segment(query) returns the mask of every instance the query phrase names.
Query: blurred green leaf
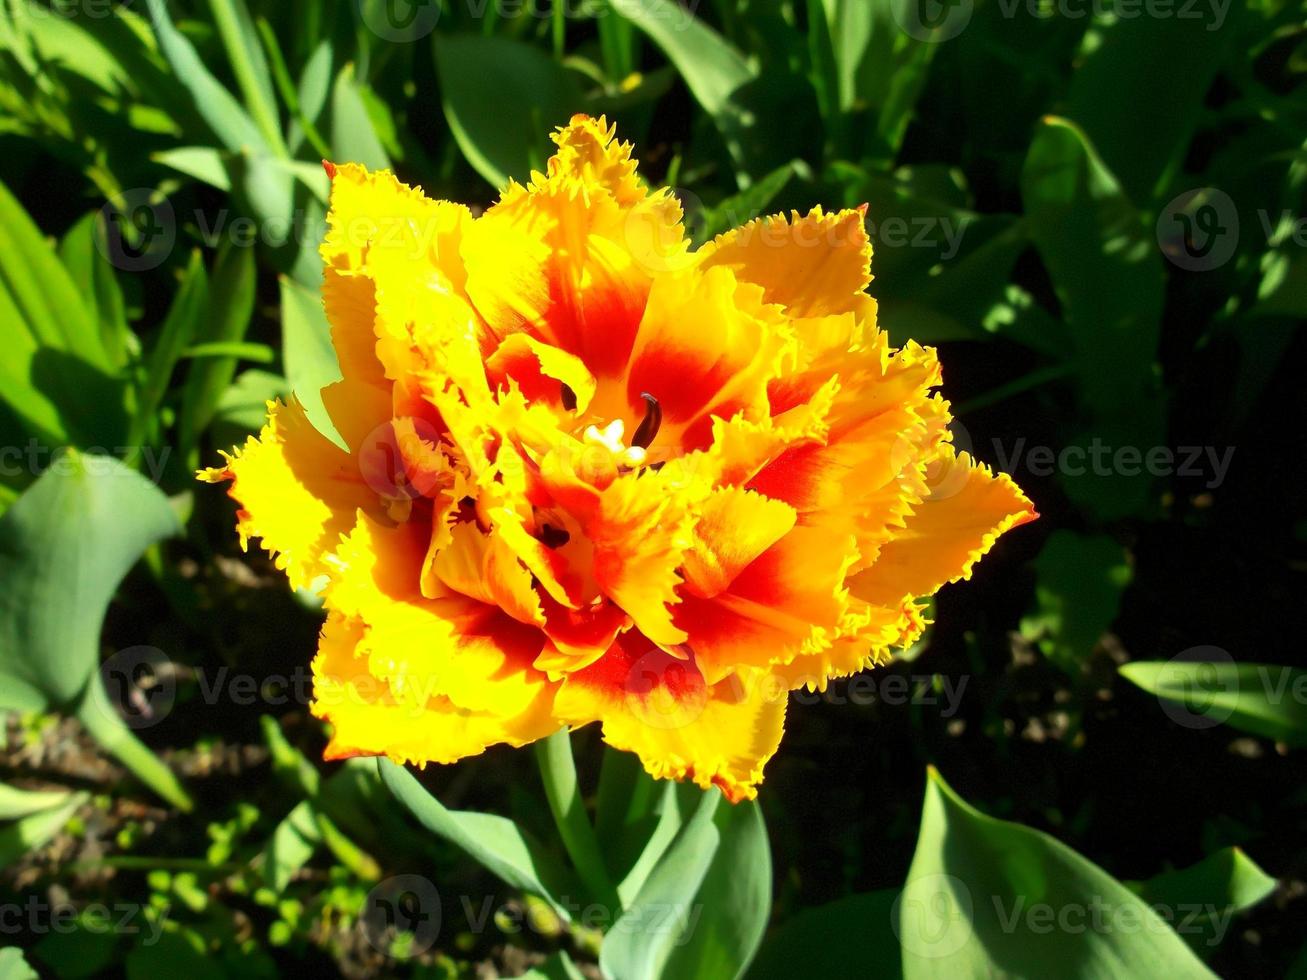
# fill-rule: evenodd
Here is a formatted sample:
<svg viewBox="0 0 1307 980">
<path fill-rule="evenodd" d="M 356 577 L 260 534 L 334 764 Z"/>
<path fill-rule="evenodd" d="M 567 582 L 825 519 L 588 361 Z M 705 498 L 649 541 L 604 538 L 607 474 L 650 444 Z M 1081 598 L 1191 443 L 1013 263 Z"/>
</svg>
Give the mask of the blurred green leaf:
<svg viewBox="0 0 1307 980">
<path fill-rule="evenodd" d="M 1209 949 L 1217 945 L 1225 935 L 1229 917 L 1236 913 L 1253 907 L 1271 895 L 1277 887 L 1276 879 L 1268 875 L 1238 847 L 1229 847 L 1214 853 L 1192 866 L 1163 873 L 1139 884 L 1137 890 L 1144 901 L 1155 907 L 1186 910 L 1186 916 L 1195 919 L 1190 925 L 1199 927 L 1191 934 L 1185 934 L 1193 947 Z"/>
<path fill-rule="evenodd" d="M 92 212 L 81 219 L 65 234 L 59 249 L 60 259 L 80 291 L 89 311 L 98 324 L 100 337 L 112 368 L 119 371 L 125 365 L 133 340 L 127 319 L 123 294 L 113 266 L 98 246 L 97 236 L 103 233 L 98 223 L 101 212 Z"/>
<path fill-rule="evenodd" d="M 451 132 L 466 159 L 481 176 L 499 190 L 511 178 L 525 180 L 533 170 L 542 169 L 549 155 L 547 136 L 553 127 L 564 125 L 583 105 L 577 77 L 549 56 L 524 43 L 505 38 L 436 33 L 435 38 L 436 65 L 440 80 L 442 107 Z M 486 65 L 496 65 L 494 84 L 487 86 L 484 74 Z"/>
<path fill-rule="evenodd" d="M 285 156 L 272 76 L 253 21 L 243 0 L 209 0 L 209 8 L 251 118 L 262 134 L 268 146 Z"/>
<path fill-rule="evenodd" d="M 39 976 L 27 963 L 22 950 L 15 947 L 0 948 L 0 980 L 38 980 Z"/>
<path fill-rule="evenodd" d="M 1083 536 L 1067 530 L 1059 530 L 1049 537 L 1035 561 L 1036 609 L 1021 621 L 1021 634 L 1038 644 L 1043 653 L 1061 669 L 1073 674 L 1084 668 L 1098 640 L 1116 618 L 1122 594 L 1132 577 L 1125 550 L 1109 535 Z"/>
<path fill-rule="evenodd" d="M 1177 175 L 1190 144 L 1212 82 L 1237 34 L 1238 4 L 1206 8 L 1197 16 L 1118 17 L 1096 25 L 1086 35 L 1068 96 L 1066 115 L 1078 124 L 1110 170 L 1118 176 L 1125 194 L 1142 206 L 1165 192 Z M 1166 65 L 1167 85 L 1155 84 L 1158 65 Z"/>
<path fill-rule="evenodd" d="M 678 946 L 694 935 L 704 908 L 695 901 L 718 851 L 721 837 L 714 819 L 722 795 L 714 789 L 702 793 L 693 814 L 680 830 L 655 867 L 604 939 L 600 952 L 600 967 L 606 975 L 623 980 L 652 980 L 669 974 L 665 972 Z"/>
<path fill-rule="evenodd" d="M 1214 977 L 1160 915 L 1103 870 L 1047 834 L 984 815 L 963 801 L 932 767 L 929 774 L 917 848 L 897 908 L 904 976 L 909 980 L 971 976 L 1067 976 L 1108 978 L 1139 970 L 1155 976 Z"/>
<path fill-rule="evenodd" d="M 84 455 L 71 451 L 55 461 L 0 519 L 0 671 L 6 678 L 6 695 L 16 686 L 37 691 L 53 705 L 66 706 L 78 700 L 99 661 L 100 632 L 106 609 L 121 579 L 150 544 L 181 531 L 176 516 L 163 494 L 146 479 L 110 457 Z"/>
<path fill-rule="evenodd" d="M 1150 227 L 1126 196 L 1075 124 L 1049 116 L 1036 133 L 1020 178 L 1028 230 L 1050 276 L 1081 365 L 1081 381 L 1087 404 L 1106 417 L 1141 398 L 1152 385 L 1163 296 L 1162 260 Z"/>
<path fill-rule="evenodd" d="M 137 414 L 132 444 L 141 444 L 147 433 L 158 434 L 158 411 L 169 389 L 174 370 L 184 350 L 204 328 L 203 324 L 209 314 L 210 292 L 202 255 L 198 249 L 193 252 L 181 285 L 153 342 L 146 360 L 145 375 L 137 396 Z"/>
<path fill-rule="evenodd" d="M 65 790 L 36 791 L 24 790 L 5 784 L 0 784 L 0 820 L 13 820 L 63 804 L 69 799 L 69 792 Z"/>
<path fill-rule="evenodd" d="M 510 885 L 548 900 L 560 917 L 570 921 L 570 912 L 559 900 L 577 894 L 571 876 L 552 853 L 526 834 L 511 821 L 495 815 L 466 811 L 450 811 L 429 794 L 406 768 L 381 758 L 377 767 L 382 779 L 391 792 L 427 829 L 457 846 L 484 867 Z"/>
<path fill-rule="evenodd" d="M 659 801 L 669 787 L 649 776 L 635 754 L 605 747 L 603 753 L 595 805 L 595 830 L 610 876 L 616 881 L 622 882 L 636 862 L 659 821 Z M 630 893 L 638 890 L 638 884 Z"/>
<path fill-rule="evenodd" d="M 372 170 L 390 169 L 391 163 L 374 126 L 360 92 L 360 83 L 356 80 L 353 64 L 346 64 L 337 77 L 332 90 L 332 149 L 335 161 L 361 163 Z"/>
<path fill-rule="evenodd" d="M 174 77 L 189 93 L 196 109 L 227 150 L 237 152 L 250 148 L 269 153 L 269 145 L 260 129 L 241 105 L 207 68 L 191 43 L 174 26 L 168 14 L 166 0 L 146 0 L 152 24 L 161 50 L 172 69 Z"/>
<path fill-rule="evenodd" d="M 88 794 L 80 792 L 67 795 L 65 801 L 58 805 L 37 812 L 0 827 L 0 869 L 4 869 L 34 850 L 41 847 L 61 831 L 75 812 L 88 798 Z"/>
<path fill-rule="evenodd" d="M 118 446 L 125 433 L 124 387 L 102 342 L 99 324 L 55 252 L 8 189 L 0 183 L 0 336 L 5 348 L 0 384 L 0 397 L 24 423 L 24 431 L 9 436 L 17 444 L 22 436 L 34 436 L 56 446 L 73 438 L 79 445 Z"/>
<path fill-rule="evenodd" d="M 1223 722 L 1239 730 L 1299 747 L 1307 747 L 1307 671 L 1291 667 L 1253 663 L 1241 663 L 1220 659 L 1210 661 L 1173 659 L 1168 661 L 1138 661 L 1122 665 L 1119 673 L 1144 690 L 1181 707 L 1193 718 L 1190 727 L 1203 728 Z"/>
</svg>

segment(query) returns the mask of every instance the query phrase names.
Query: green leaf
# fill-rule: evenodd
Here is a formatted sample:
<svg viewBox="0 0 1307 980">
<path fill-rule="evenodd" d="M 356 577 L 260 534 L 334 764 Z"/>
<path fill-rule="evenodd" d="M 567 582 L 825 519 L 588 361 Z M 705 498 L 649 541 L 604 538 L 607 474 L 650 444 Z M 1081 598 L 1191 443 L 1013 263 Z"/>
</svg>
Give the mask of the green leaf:
<svg viewBox="0 0 1307 980">
<path fill-rule="evenodd" d="M 613 9 L 638 27 L 660 48 L 675 67 L 697 102 L 714 121 L 739 169 L 746 176 L 752 172 L 757 139 L 753 131 L 761 120 L 744 91 L 747 87 L 756 98 L 759 74 L 739 50 L 685 7 L 670 0 L 609 0 Z M 770 93 L 778 98 L 787 86 L 776 86 Z"/>
<path fill-rule="evenodd" d="M 30 852 L 42 846 L 58 834 L 77 810 L 90 797 L 85 792 L 73 793 L 60 805 L 37 812 L 0 828 L 0 869 L 4 869 Z"/>
<path fill-rule="evenodd" d="M 15 947 L 0 948 L 0 980 L 39 980 L 39 974 L 27 964 L 22 949 Z"/>
<path fill-rule="evenodd" d="M 302 285 L 283 275 L 280 280 L 283 338 L 283 359 L 290 388 L 304 406 L 308 418 L 319 431 L 339 442 L 339 437 L 322 401 L 321 389 L 341 378 L 335 350 L 331 342 L 330 329 L 320 298 Z"/>
<path fill-rule="evenodd" d="M 285 398 L 290 390 L 285 378 L 270 372 L 255 369 L 242 372 L 219 399 L 211 427 L 212 444 L 219 446 L 233 445 L 243 440 L 245 436 L 262 428 L 267 416 L 267 402 L 279 398 Z"/>
<path fill-rule="evenodd" d="M 1021 193 L 1030 235 L 1050 276 L 1079 360 L 1086 403 L 1101 415 L 1111 415 L 1145 397 L 1152 384 L 1163 296 L 1162 260 L 1151 228 L 1127 197 L 1075 124 L 1049 116 L 1037 131 L 1021 173 Z"/>
<path fill-rule="evenodd" d="M 744 190 L 723 200 L 716 205 L 705 209 L 703 215 L 703 226 L 694 233 L 695 242 L 700 244 L 766 213 L 772 202 L 789 184 L 798 170 L 796 163 L 789 163 L 773 171 Z"/>
<path fill-rule="evenodd" d="M 1241 731 L 1283 742 L 1296 747 L 1307 747 L 1307 671 L 1291 667 L 1253 663 L 1237 663 L 1215 648 L 1198 649 L 1216 651 L 1212 660 L 1137 661 L 1120 667 L 1120 674 L 1144 690 L 1161 698 L 1168 715 L 1187 728 L 1207 728 L 1219 723 L 1226 723 Z"/>
<path fill-rule="evenodd" d="M 665 970 L 678 946 L 696 931 L 704 907 L 696 903 L 696 897 L 707 876 L 719 847 L 720 835 L 714 819 L 722 794 L 714 789 L 701 794 L 698 807 L 668 848 L 633 900 L 606 936 L 600 949 L 600 966 L 605 975 L 618 980 L 656 980 L 661 977 L 675 975 Z"/>
<path fill-rule="evenodd" d="M 226 50 L 234 75 L 241 90 L 251 118 L 257 126 L 270 147 L 285 155 L 273 82 L 267 61 L 252 19 L 243 0 L 208 0 L 214 24 Z"/>
<path fill-rule="evenodd" d="M 257 271 L 252 249 L 238 247 L 229 240 L 218 255 L 214 268 L 210 292 L 215 301 L 209 317 L 194 339 L 206 345 L 237 344 L 243 341 L 254 312 Z M 178 429 L 183 455 L 198 444 L 200 436 L 212 420 L 222 397 L 233 381 L 239 356 L 200 357 L 189 367 L 182 395 L 182 405 Z"/>
<path fill-rule="evenodd" d="M 231 179 L 225 153 L 213 147 L 194 146 L 196 147 L 180 147 L 152 154 L 151 159 L 160 164 L 224 192 L 231 192 Z"/>
<path fill-rule="evenodd" d="M 172 69 L 174 78 L 188 92 L 197 111 L 228 151 L 237 152 L 250 148 L 266 153 L 271 150 L 260 129 L 233 96 L 210 72 L 190 42 L 174 26 L 168 14 L 166 0 L 147 0 L 148 9 L 160 49 Z"/>
<path fill-rule="evenodd" d="M 550 154 L 546 137 L 552 128 L 566 124 L 583 103 L 576 75 L 533 46 L 506 38 L 436 32 L 434 39 L 443 110 L 447 123 L 463 155 L 478 173 L 496 188 L 504 188 L 509 178 L 526 179 L 533 170 L 542 170 Z M 485 66 L 495 65 L 494 85 L 485 83 Z"/>
<path fill-rule="evenodd" d="M 4 784 L 0 784 L 0 820 L 13 820 L 57 806 L 67 801 L 69 794 L 67 790 L 41 791 L 26 791 Z"/>
<path fill-rule="evenodd" d="M 0 183 L 0 340 L 6 353 L 0 361 L 0 397 L 24 424 L 24 431 L 13 436 L 35 436 L 54 446 L 72 439 L 85 446 L 118 446 L 125 434 L 125 388 L 102 341 L 98 322 L 68 271 L 17 200 Z"/>
<path fill-rule="evenodd" d="M 408 769 L 382 758 L 378 763 L 378 770 L 384 783 L 395 797 L 429 830 L 463 850 L 476 861 L 511 886 L 541 897 L 550 903 L 561 917 L 570 922 L 571 913 L 560 900 L 576 893 L 570 875 L 553 854 L 506 818 L 477 812 L 449 810 L 425 790 Z"/>
<path fill-rule="evenodd" d="M 181 285 L 157 334 L 147 357 L 145 377 L 137 396 L 137 416 L 133 444 L 143 441 L 147 432 L 158 432 L 158 410 L 169 390 L 173 372 L 183 352 L 193 339 L 204 330 L 203 323 L 209 312 L 209 286 L 201 252 L 197 249 L 193 252 Z"/>
<path fill-rule="evenodd" d="M 1059 530 L 1048 539 L 1035 562 L 1036 579 L 1036 610 L 1020 622 L 1022 635 L 1037 642 L 1043 652 L 1060 668 L 1070 673 L 1078 672 L 1087 662 L 1097 642 L 1116 617 L 1122 593 L 1131 580 L 1131 570 L 1123 548 L 1108 535 L 1082 536 L 1071 531 Z"/>
<path fill-rule="evenodd" d="M 890 927 L 898 890 L 888 889 L 854 895 L 814 908 L 805 909 L 785 921 L 764 944 L 748 974 L 748 980 L 789 980 L 797 976 L 832 977 L 845 975 L 850 964 L 866 957 L 869 951 L 876 951 L 876 978 L 887 980 L 902 977 L 897 935 Z"/>
<path fill-rule="evenodd" d="M 1215 852 L 1194 865 L 1160 874 L 1137 886 L 1141 898 L 1152 906 L 1165 908 L 1184 921 L 1177 926 L 1196 949 L 1216 947 L 1227 932 L 1230 918 L 1236 913 L 1253 907 L 1271 895 L 1277 887 L 1276 879 L 1268 875 L 1239 848 L 1231 847 Z"/>
<path fill-rule="evenodd" d="M 1085 37 L 1067 99 L 1066 114 L 1079 125 L 1107 164 L 1119 177 L 1126 194 L 1142 204 L 1166 192 L 1166 188 L 1179 172 L 1200 117 L 1212 81 L 1239 33 L 1238 25 L 1214 21 L 1216 7 L 1204 8 L 1201 16 L 1171 17 L 1120 17 L 1095 26 Z M 1155 85 L 1157 65 L 1166 65 L 1168 84 Z M 1236 19 L 1241 15 L 1237 4 L 1222 8 L 1222 21 L 1226 12 Z"/>
<path fill-rule="evenodd" d="M 523 974 L 521 980 L 584 980 L 584 976 L 576 966 L 570 956 L 564 950 L 559 950 L 551 955 L 542 963 Z"/>
<path fill-rule="evenodd" d="M 761 943 L 770 916 L 773 881 L 771 854 L 762 813 L 756 801 L 719 807 L 715 820 L 721 841 L 707 875 L 693 900 L 699 911 L 699 920 L 681 945 L 674 947 L 665 975 L 673 976 L 722 978 L 728 980 L 742 976 Z"/>
<path fill-rule="evenodd" d="M 1159 914 L 1108 873 L 1045 833 L 987 816 L 962 801 L 932 767 L 929 773 L 917 847 L 895 912 L 906 980 L 968 976 L 1069 976 L 1106 979 L 1131 974 L 1191 978 L 1214 976 Z"/>
<path fill-rule="evenodd" d="M 604 864 L 580 789 L 573 757 L 570 732 L 564 727 L 552 735 L 536 742 L 534 746 L 549 806 L 564 846 L 591 898 L 609 907 L 616 907 L 617 896 Z"/>
<path fill-rule="evenodd" d="M 315 818 L 315 806 L 311 801 L 305 800 L 296 805 L 277 826 L 262 853 L 262 873 L 271 888 L 279 894 L 285 890 L 293 877 L 310 859 L 322 842 L 322 837 Z"/>
<path fill-rule="evenodd" d="M 621 882 L 634 866 L 659 821 L 659 803 L 669 785 L 648 775 L 636 754 L 604 747 L 595 806 L 595 832 L 611 878 Z M 674 829 L 663 844 L 670 842 Z M 639 890 L 637 884 L 630 895 Z"/>
<path fill-rule="evenodd" d="M 683 787 L 672 783 L 656 781 L 648 777 L 658 796 L 652 815 L 655 821 L 649 831 L 638 838 L 636 858 L 617 888 L 622 908 L 629 908 L 637 899 L 649 878 L 700 802 L 700 793 L 692 787 Z M 638 831 L 650 825 L 643 821 L 632 826 L 630 831 Z"/>
<path fill-rule="evenodd" d="M 353 64 L 346 64 L 337 77 L 332 92 L 332 150 L 337 160 L 362 164 L 372 170 L 390 169 L 391 162 L 372 121 L 360 91 L 361 85 L 356 79 Z"/>
<path fill-rule="evenodd" d="M 149 545 L 181 531 L 168 499 L 142 476 L 110 457 L 84 455 L 71 451 L 56 461 L 0 518 L 0 675 L 41 692 L 55 706 L 67 706 L 77 701 L 98 666 L 101 624 L 118 584 Z"/>
<path fill-rule="evenodd" d="M 59 249 L 60 259 L 80 291 L 90 314 L 98 322 L 100 338 L 112 367 L 119 371 L 126 362 L 128 349 L 132 341 L 122 292 L 113 266 L 97 246 L 99 212 L 92 212 L 81 219 L 65 234 Z"/>
</svg>

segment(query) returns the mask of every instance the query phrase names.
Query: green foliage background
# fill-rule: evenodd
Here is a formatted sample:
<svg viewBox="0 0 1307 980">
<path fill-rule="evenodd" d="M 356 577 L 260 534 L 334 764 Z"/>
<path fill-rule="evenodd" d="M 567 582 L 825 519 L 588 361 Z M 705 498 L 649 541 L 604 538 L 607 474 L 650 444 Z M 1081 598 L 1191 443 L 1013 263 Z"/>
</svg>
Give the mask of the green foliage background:
<svg viewBox="0 0 1307 980">
<path fill-rule="evenodd" d="M 3 0 L 0 22 L 0 707 L 9 713 L 0 798 L 0 975 L 265 976 L 305 969 L 350 976 L 609 975 L 616 977 L 924 976 L 1304 975 L 1307 683 L 1300 683 L 1305 543 L 1301 321 L 1307 316 L 1307 32 L 1302 5 L 1272 0 L 698 0 L 358 0 L 349 4 L 293 0 Z M 539 788 L 528 753 L 491 752 L 411 785 L 367 760 L 327 767 L 303 694 L 318 618 L 313 597 L 291 593 L 268 562 L 235 549 L 230 502 L 193 485 L 192 471 L 260 426 L 265 399 L 294 390 L 326 427 L 317 389 L 338 375 L 317 296 L 327 159 L 391 168 L 432 195 L 487 207 L 504 181 L 544 165 L 550 130 L 578 111 L 607 115 L 636 146 L 646 179 L 678 188 L 697 242 L 765 212 L 867 204 L 881 322 L 895 338 L 939 346 L 959 445 L 1017 478 L 1044 518 L 1004 540 L 971 581 L 940 594 L 929 635 L 894 666 L 797 704 L 757 808 L 728 812 L 700 794 L 654 784 L 584 734 L 576 739 L 579 778 Z M 589 807 L 622 915 L 662 902 L 698 904 L 709 914 L 690 932 L 601 931 L 577 921 L 560 898 L 598 882 L 552 848 L 544 790 Z M 405 873 L 427 875 L 446 897 L 441 937 L 430 949 L 379 948 L 358 918 L 375 883 Z M 1080 909 L 1099 898 L 1148 928 L 1010 925 L 1013 903 Z M 134 908 L 134 931 L 97 928 L 94 904 Z M 105 679 L 151 677 L 135 703 Z M 73 910 L 68 928 L 50 927 L 53 907 Z M 1210 908 L 1185 926 L 1176 910 Z"/>
</svg>

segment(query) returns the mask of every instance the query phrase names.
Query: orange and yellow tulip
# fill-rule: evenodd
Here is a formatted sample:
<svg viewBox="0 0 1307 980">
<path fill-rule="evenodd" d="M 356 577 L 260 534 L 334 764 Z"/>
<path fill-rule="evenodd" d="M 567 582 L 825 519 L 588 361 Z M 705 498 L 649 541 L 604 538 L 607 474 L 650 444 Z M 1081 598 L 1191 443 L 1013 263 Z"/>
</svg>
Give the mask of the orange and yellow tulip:
<svg viewBox="0 0 1307 980">
<path fill-rule="evenodd" d="M 936 353 L 915 344 L 892 350 L 869 295 L 871 250 L 861 209 L 757 220 L 691 251 L 674 195 L 647 189 L 607 122 L 578 115 L 554 137 L 559 151 L 527 186 L 512 184 L 482 216 L 355 165 L 327 166 L 332 180 L 323 295 L 343 378 L 321 392 L 340 443 L 315 430 L 297 399 L 272 404 L 265 429 L 202 478 L 231 481 L 243 542 L 256 535 L 297 587 L 322 582 L 327 616 L 314 666 L 314 712 L 333 726 L 327 756 L 384 755 L 401 762 L 454 762 L 500 742 L 520 746 L 565 727 L 601 722 L 607 743 L 636 753 L 652 775 L 719 786 L 731 800 L 751 798 L 781 740 L 788 693 L 883 663 L 922 631 L 922 600 L 969 570 L 1003 532 L 1036 516 L 1017 485 L 952 448 Z"/>
</svg>

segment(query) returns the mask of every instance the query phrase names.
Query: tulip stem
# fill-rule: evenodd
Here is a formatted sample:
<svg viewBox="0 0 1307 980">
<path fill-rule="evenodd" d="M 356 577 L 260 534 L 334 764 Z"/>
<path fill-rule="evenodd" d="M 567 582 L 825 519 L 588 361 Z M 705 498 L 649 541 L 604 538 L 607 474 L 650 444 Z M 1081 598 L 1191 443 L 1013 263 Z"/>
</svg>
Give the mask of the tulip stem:
<svg viewBox="0 0 1307 980">
<path fill-rule="evenodd" d="M 605 904 L 616 913 L 620 906 L 601 854 L 596 836 L 581 795 L 575 767 L 569 731 L 564 727 L 552 735 L 535 743 L 536 756 L 550 809 L 564 847 L 585 886 L 596 899 Z"/>
</svg>

